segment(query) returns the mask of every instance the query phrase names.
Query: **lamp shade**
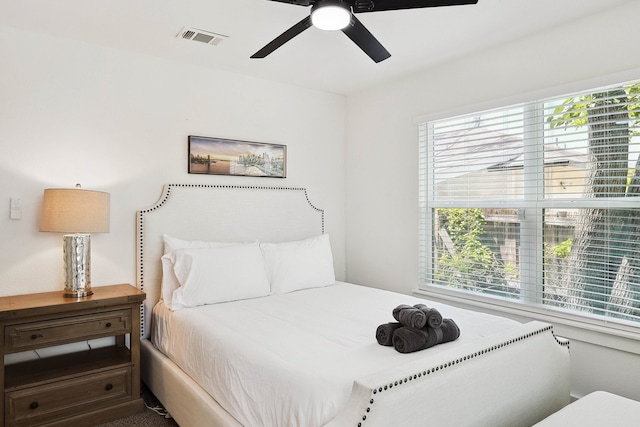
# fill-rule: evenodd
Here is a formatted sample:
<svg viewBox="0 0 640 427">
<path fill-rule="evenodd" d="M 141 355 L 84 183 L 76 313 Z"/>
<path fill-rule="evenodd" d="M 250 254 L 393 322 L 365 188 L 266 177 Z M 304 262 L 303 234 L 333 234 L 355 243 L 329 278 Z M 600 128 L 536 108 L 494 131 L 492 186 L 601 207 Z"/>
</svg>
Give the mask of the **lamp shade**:
<svg viewBox="0 0 640 427">
<path fill-rule="evenodd" d="M 110 221 L 110 194 L 103 192 L 74 188 L 76 189 L 45 189 L 44 193 L 40 231 L 71 233 L 109 233 Z"/>
</svg>

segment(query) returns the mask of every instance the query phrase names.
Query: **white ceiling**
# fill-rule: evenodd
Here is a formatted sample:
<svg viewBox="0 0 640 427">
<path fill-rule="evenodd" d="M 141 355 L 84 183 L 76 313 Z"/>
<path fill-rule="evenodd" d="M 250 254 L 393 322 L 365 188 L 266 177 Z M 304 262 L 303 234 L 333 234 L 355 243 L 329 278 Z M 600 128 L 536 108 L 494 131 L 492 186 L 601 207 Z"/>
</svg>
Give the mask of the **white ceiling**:
<svg viewBox="0 0 640 427">
<path fill-rule="evenodd" d="M 264 0 L 0 0 L 0 25 L 18 28 L 146 54 L 325 91 L 347 94 L 429 68 L 439 63 L 549 29 L 588 15 L 597 14 L 621 4 L 638 0 L 479 0 L 477 5 L 457 6 L 357 14 L 358 18 L 391 53 L 391 58 L 376 64 L 340 32 L 325 32 L 312 27 L 264 59 L 249 59 L 251 55 L 309 13 L 309 8 Z M 229 36 L 218 46 L 183 40 L 176 36 L 185 25 Z"/>
</svg>

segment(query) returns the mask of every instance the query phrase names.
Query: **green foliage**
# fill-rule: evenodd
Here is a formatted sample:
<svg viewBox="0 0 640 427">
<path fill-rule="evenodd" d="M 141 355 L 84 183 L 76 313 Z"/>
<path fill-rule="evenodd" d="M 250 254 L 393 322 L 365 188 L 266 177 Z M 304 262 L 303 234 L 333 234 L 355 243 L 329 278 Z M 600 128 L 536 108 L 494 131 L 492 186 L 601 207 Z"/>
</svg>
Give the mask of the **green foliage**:
<svg viewBox="0 0 640 427">
<path fill-rule="evenodd" d="M 619 105 L 621 110 L 627 110 L 629 118 L 629 128 L 632 129 L 640 123 L 640 83 L 635 83 L 624 87 L 624 93 L 620 93 L 621 96 L 600 96 L 592 94 L 576 98 L 568 98 L 559 106 L 554 109 L 553 114 L 546 119 L 551 128 L 570 127 L 578 128 L 589 124 L 589 111 L 598 106 L 608 105 L 611 106 Z M 636 135 L 637 132 L 631 131 L 631 134 Z"/>
<path fill-rule="evenodd" d="M 480 209 L 436 209 L 439 219 L 440 227 L 444 229 L 449 237 L 453 246 L 447 248 L 445 243 L 440 253 L 436 281 L 468 288 L 475 288 L 482 286 L 491 287 L 495 285 L 505 285 L 504 272 L 492 253 L 491 249 L 482 243 L 482 238 L 484 231 L 485 219 Z"/>
<path fill-rule="evenodd" d="M 465 247 L 470 248 L 481 246 L 479 242 L 479 236 L 483 233 L 485 222 L 481 209 L 437 209 L 442 223 L 446 228 L 456 247 L 461 248 Z"/>
<path fill-rule="evenodd" d="M 573 238 L 569 238 L 551 248 L 551 254 L 555 257 L 561 259 L 566 259 L 570 256 L 571 249 L 573 242 Z"/>
</svg>

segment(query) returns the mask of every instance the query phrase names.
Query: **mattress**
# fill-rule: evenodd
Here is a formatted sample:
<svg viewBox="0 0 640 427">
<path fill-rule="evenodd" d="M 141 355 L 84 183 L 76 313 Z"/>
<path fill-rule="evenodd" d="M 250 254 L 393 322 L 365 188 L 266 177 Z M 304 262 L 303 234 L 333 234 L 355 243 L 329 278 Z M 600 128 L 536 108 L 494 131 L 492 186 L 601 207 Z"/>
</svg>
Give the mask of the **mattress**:
<svg viewBox="0 0 640 427">
<path fill-rule="evenodd" d="M 291 293 L 171 311 L 160 302 L 153 308 L 152 337 L 153 344 L 191 377 L 237 420 L 245 426 L 306 427 L 322 426 L 332 419 L 348 400 L 354 379 L 449 350 L 454 346 L 472 343 L 492 334 L 519 325 L 516 321 L 435 303 L 409 296 L 341 282 L 331 286 L 304 290 Z M 438 309 L 444 317 L 453 319 L 462 331 L 458 340 L 413 353 L 403 354 L 377 343 L 375 333 L 378 325 L 393 321 L 392 311 L 397 305 L 423 303 Z"/>
</svg>

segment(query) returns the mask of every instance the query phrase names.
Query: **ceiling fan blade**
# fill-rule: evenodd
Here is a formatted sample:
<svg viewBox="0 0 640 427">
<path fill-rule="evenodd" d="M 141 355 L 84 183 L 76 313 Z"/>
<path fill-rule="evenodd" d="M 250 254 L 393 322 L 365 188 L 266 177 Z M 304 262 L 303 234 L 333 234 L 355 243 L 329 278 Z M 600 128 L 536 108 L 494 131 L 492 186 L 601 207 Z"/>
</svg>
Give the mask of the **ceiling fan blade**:
<svg viewBox="0 0 640 427">
<path fill-rule="evenodd" d="M 265 46 L 253 55 L 252 54 L 251 58 L 264 58 L 293 38 L 301 33 L 305 30 L 312 26 L 311 17 L 307 16 L 299 22 L 287 30 L 279 36 Z"/>
<path fill-rule="evenodd" d="M 479 0 L 355 0 L 352 9 L 353 13 L 371 12 L 393 10 L 420 8 L 463 5 L 476 4 Z"/>
<path fill-rule="evenodd" d="M 313 3 L 309 0 L 272 0 L 270 1 L 275 1 L 285 3 L 302 6 L 309 6 Z"/>
<path fill-rule="evenodd" d="M 392 56 L 365 27 L 356 17 L 352 15 L 352 23 L 342 30 L 342 31 L 376 63 L 380 62 Z"/>
</svg>

